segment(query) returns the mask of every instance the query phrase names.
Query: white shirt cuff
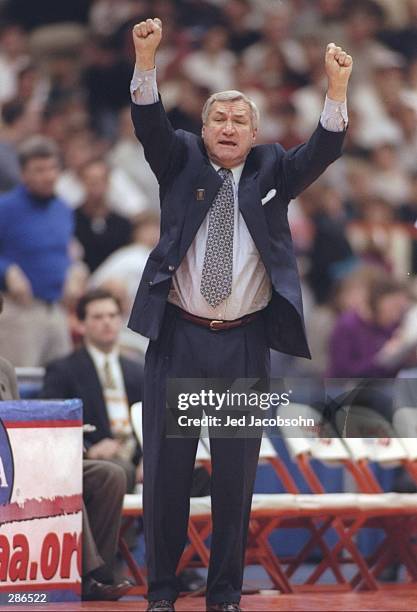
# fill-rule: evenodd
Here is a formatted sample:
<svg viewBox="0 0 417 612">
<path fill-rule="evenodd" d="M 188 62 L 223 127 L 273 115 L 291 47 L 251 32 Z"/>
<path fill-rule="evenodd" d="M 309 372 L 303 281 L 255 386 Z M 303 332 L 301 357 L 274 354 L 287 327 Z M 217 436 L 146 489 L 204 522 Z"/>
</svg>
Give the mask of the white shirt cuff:
<svg viewBox="0 0 417 612">
<path fill-rule="evenodd" d="M 346 129 L 348 122 L 347 104 L 346 100 L 342 102 L 333 100 L 326 96 L 323 111 L 320 120 L 321 124 L 327 131 L 340 132 Z"/>
<path fill-rule="evenodd" d="M 144 105 L 152 104 L 158 101 L 158 92 L 156 78 L 156 68 L 149 70 L 139 70 L 135 68 L 132 78 L 130 87 L 131 99 L 135 104 Z"/>
</svg>

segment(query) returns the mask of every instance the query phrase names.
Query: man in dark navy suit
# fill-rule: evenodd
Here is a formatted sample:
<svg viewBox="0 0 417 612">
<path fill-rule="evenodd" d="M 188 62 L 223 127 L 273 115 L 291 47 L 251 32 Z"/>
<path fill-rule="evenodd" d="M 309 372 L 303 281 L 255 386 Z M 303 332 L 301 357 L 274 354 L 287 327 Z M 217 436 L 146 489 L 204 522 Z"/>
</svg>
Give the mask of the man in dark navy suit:
<svg viewBox="0 0 417 612">
<path fill-rule="evenodd" d="M 166 436 L 166 378 L 269 378 L 269 347 L 294 355 L 310 357 L 304 328 L 300 287 L 287 218 L 288 202 L 313 182 L 340 154 L 347 122 L 346 93 L 353 59 L 333 43 L 326 48 L 325 65 L 329 83 L 328 93 L 319 125 L 306 144 L 286 152 L 279 144 L 254 147 L 259 119 L 256 105 L 241 92 L 231 91 L 211 95 L 204 107 L 202 137 L 172 128 L 158 96 L 155 69 L 155 55 L 162 36 L 162 25 L 159 19 L 149 19 L 134 26 L 133 35 L 137 62 L 131 86 L 132 114 L 136 134 L 160 186 L 161 214 L 161 239 L 147 261 L 128 326 L 151 339 L 146 357 L 144 392 L 144 511 L 149 587 L 149 611 L 173 611 L 178 589 L 175 571 L 185 543 L 189 510 L 189 493 L 197 443 L 194 438 L 174 438 Z M 246 539 L 260 440 L 212 437 L 210 441 L 212 461 L 211 485 L 213 530 L 207 586 L 207 610 L 238 611 L 241 592 Z"/>
</svg>

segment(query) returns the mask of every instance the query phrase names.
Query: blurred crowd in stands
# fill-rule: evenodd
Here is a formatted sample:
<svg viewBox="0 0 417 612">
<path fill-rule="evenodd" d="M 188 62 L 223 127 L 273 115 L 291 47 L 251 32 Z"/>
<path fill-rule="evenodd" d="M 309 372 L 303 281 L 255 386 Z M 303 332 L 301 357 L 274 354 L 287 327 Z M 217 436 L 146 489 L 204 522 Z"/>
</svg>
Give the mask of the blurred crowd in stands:
<svg viewBox="0 0 417 612">
<path fill-rule="evenodd" d="M 9 333 L 0 333 L 0 353 L 19 366 L 42 366 L 69 349 L 65 341 L 59 350 L 13 354 L 13 314 L 16 302 L 26 308 L 30 299 L 45 302 L 50 310 L 56 301 L 62 305 L 73 345 L 81 339 L 74 308 L 87 289 L 103 288 L 116 294 L 126 319 L 147 257 L 158 238 L 158 187 L 131 128 L 129 87 L 134 61 L 131 34 L 132 25 L 145 17 L 160 16 L 165 33 L 156 60 L 161 95 L 174 127 L 200 133 L 202 103 L 214 91 L 236 88 L 254 98 L 261 112 L 259 143 L 280 142 L 288 149 L 305 141 L 318 122 L 326 89 L 323 59 L 326 43 L 337 42 L 354 57 L 354 69 L 348 102 L 349 124 L 344 155 L 313 186 L 290 205 L 289 218 L 303 283 L 306 320 L 313 356 L 311 364 L 274 354 L 274 375 L 286 372 L 338 376 L 393 376 L 402 368 L 416 365 L 417 336 L 414 276 L 417 266 L 417 0 L 96 0 L 48 1 L 0 0 L 0 191 L 0 222 L 0 289 L 6 293 L 2 325 Z M 34 147 L 34 136 L 53 140 L 61 168 L 56 184 L 56 200 L 68 207 L 73 216 L 68 244 L 68 273 L 54 296 L 36 295 L 36 286 L 22 301 L 21 279 L 12 268 L 10 292 L 7 270 L 19 261 L 31 260 L 31 220 L 28 227 L 28 248 L 22 260 L 13 261 L 4 250 L 14 217 L 10 212 L 2 216 L 1 207 L 22 199 L 21 187 L 22 173 L 22 148 Z M 147 341 L 124 329 L 120 339 L 122 350 L 142 360 Z M 45 244 L 54 259 L 53 242 L 45 229 Z"/>
</svg>

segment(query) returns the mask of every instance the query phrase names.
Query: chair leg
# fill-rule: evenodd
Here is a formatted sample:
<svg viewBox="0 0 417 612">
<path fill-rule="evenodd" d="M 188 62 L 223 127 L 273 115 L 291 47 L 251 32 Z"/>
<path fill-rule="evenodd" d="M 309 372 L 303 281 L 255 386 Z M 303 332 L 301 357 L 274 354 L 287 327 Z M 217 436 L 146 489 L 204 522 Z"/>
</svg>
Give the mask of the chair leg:
<svg viewBox="0 0 417 612">
<path fill-rule="evenodd" d="M 147 581 L 144 573 L 136 561 L 124 539 L 124 534 L 137 517 L 133 517 L 129 516 L 124 518 L 124 523 L 121 528 L 119 538 L 118 546 L 123 559 L 127 565 L 130 572 L 136 583 L 135 587 L 132 589 L 131 594 L 140 595 L 145 595 L 147 590 Z"/>
</svg>

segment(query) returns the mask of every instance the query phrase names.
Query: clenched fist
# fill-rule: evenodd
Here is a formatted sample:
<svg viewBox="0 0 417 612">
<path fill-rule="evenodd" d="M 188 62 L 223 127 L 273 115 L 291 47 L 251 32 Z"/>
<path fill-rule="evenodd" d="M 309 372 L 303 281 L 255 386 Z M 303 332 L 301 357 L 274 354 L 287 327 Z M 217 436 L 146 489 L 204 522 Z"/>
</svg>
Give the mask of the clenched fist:
<svg viewBox="0 0 417 612">
<path fill-rule="evenodd" d="M 155 57 L 156 51 L 160 43 L 162 35 L 162 24 L 160 19 L 156 18 L 152 19 L 148 19 L 135 25 L 132 32 L 136 56 L 136 64 L 139 69 L 144 70 L 152 69 L 155 64 Z"/>
<path fill-rule="evenodd" d="M 325 58 L 325 68 L 329 83 L 328 92 L 328 96 L 333 99 L 342 101 L 345 100 L 346 96 L 348 82 L 352 71 L 353 63 L 352 57 L 345 52 L 342 48 L 332 43 L 327 46 Z"/>
</svg>

